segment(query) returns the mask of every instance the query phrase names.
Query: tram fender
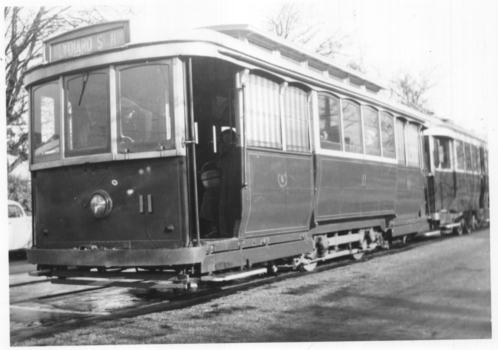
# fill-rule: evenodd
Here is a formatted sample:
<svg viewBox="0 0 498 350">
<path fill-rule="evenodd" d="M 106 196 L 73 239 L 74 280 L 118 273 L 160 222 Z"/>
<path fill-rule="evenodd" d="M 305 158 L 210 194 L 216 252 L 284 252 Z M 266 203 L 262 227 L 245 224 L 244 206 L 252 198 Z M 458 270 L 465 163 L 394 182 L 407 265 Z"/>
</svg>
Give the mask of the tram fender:
<svg viewBox="0 0 498 350">
<path fill-rule="evenodd" d="M 125 267 L 148 266 L 172 266 L 197 264 L 202 262 L 206 254 L 206 247 L 196 247 L 169 249 L 151 249 L 115 250 L 87 250 L 57 249 L 31 249 L 27 251 L 27 258 L 29 263 L 45 265 L 76 266 L 120 266 Z"/>
</svg>

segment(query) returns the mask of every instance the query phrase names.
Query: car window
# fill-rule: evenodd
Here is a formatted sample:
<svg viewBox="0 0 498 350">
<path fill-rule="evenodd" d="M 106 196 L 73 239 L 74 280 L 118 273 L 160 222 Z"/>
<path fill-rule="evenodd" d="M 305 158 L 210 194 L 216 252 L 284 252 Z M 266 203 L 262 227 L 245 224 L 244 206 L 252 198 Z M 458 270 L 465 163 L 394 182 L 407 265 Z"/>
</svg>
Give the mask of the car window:
<svg viewBox="0 0 498 350">
<path fill-rule="evenodd" d="M 15 206 L 13 205 L 8 205 L 8 217 L 11 218 L 15 217 L 16 215 Z"/>
<path fill-rule="evenodd" d="M 15 205 L 8 205 L 8 217 L 11 218 L 20 217 L 22 216 L 19 208 Z"/>
</svg>

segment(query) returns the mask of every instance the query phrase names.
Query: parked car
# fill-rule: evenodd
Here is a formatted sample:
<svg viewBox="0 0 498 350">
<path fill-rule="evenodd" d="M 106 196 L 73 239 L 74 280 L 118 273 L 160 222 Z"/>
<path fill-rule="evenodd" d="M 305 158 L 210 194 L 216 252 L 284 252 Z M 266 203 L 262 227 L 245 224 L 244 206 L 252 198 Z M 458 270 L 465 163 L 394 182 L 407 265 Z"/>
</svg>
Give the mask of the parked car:
<svg viewBox="0 0 498 350">
<path fill-rule="evenodd" d="M 32 218 L 26 214 L 24 210 L 21 205 L 17 202 L 9 200 L 8 203 L 9 232 L 9 252 L 22 251 L 32 247 Z"/>
</svg>

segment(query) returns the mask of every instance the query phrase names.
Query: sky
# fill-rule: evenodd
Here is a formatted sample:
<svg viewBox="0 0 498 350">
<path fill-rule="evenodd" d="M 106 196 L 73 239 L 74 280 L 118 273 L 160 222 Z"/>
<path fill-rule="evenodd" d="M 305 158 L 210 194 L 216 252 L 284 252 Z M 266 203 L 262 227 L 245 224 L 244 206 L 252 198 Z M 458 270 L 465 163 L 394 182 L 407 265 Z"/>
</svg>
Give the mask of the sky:
<svg viewBox="0 0 498 350">
<path fill-rule="evenodd" d="M 498 97 L 497 81 L 498 75 L 498 2 L 493 0 L 333 0 L 322 1 L 306 1 L 308 10 L 315 13 L 313 20 L 323 25 L 323 32 L 338 30 L 347 36 L 348 44 L 341 59 L 361 59 L 368 75 L 382 82 L 388 82 L 397 72 L 408 71 L 415 75 L 422 73 L 429 77 L 434 86 L 427 94 L 428 105 L 439 117 L 451 119 L 468 129 L 481 134 L 494 130 L 489 128 L 488 121 L 493 112 L 493 97 Z M 136 9 L 136 15 L 131 17 L 132 30 L 168 30 L 225 24 L 246 23 L 261 26 L 262 15 L 278 2 L 272 0 L 232 1 L 178 1 L 165 0 L 158 2 L 145 2 L 145 6 Z"/>
</svg>

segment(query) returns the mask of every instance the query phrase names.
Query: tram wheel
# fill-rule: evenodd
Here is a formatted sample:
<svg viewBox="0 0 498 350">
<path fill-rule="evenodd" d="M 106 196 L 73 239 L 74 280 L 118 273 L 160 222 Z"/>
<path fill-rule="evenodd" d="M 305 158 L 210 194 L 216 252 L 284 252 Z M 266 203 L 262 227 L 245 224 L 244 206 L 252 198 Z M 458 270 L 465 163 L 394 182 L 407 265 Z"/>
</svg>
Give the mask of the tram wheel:
<svg viewBox="0 0 498 350">
<path fill-rule="evenodd" d="M 300 271 L 307 272 L 313 271 L 316 267 L 317 266 L 317 262 L 313 262 L 315 263 L 303 264 L 302 263 L 299 267 Z"/>
<path fill-rule="evenodd" d="M 364 254 L 364 252 L 360 252 L 352 255 L 353 260 L 361 260 Z"/>
<path fill-rule="evenodd" d="M 456 235 L 461 236 L 463 233 L 464 222 L 463 219 L 459 222 L 459 225 L 453 229 L 453 231 Z"/>
<path fill-rule="evenodd" d="M 312 271 L 316 268 L 317 264 L 317 262 L 311 263 L 306 263 L 312 261 L 316 256 L 316 251 L 313 251 L 312 253 L 308 255 L 304 255 L 304 254 L 299 258 L 300 262 L 301 262 L 298 267 L 300 271 L 304 272 L 308 272 Z"/>
<path fill-rule="evenodd" d="M 473 228 L 472 225 L 473 227 L 472 223 L 465 223 L 463 228 L 463 232 L 466 234 L 470 234 L 472 232 Z"/>
</svg>

